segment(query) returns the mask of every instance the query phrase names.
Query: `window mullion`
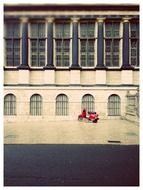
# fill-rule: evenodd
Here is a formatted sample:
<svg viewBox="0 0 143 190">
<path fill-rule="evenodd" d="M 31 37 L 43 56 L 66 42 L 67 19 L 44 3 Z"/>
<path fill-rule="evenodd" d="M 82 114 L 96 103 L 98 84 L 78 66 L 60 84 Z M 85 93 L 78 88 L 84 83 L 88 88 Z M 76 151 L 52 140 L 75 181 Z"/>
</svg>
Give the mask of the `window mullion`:
<svg viewBox="0 0 143 190">
<path fill-rule="evenodd" d="M 88 53 L 89 49 L 88 51 L 89 47 L 89 43 L 88 38 L 87 36 L 86 45 L 86 66 L 88 66 Z"/>
</svg>

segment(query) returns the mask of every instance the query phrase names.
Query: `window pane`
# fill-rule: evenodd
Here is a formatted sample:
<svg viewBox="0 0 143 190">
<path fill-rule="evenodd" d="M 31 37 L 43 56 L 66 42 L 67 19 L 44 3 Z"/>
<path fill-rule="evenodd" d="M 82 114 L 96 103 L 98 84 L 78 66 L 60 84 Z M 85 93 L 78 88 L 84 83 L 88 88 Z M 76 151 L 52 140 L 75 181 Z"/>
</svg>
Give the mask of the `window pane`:
<svg viewBox="0 0 143 190">
<path fill-rule="evenodd" d="M 56 38 L 69 38 L 70 36 L 70 24 L 68 23 L 56 23 L 55 28 L 55 32 Z"/>
<path fill-rule="evenodd" d="M 86 22 L 88 23 L 80 23 L 80 37 L 85 38 L 89 37 L 87 38 L 93 38 L 94 37 L 95 29 L 95 24 L 93 23 Z"/>
<path fill-rule="evenodd" d="M 63 37 L 65 38 L 69 38 L 70 36 L 70 24 L 69 23 L 65 23 L 63 26 Z"/>
<path fill-rule="evenodd" d="M 70 52 L 70 41 L 68 40 L 56 40 L 56 65 L 59 66 L 64 66 L 62 67 L 66 66 L 69 66 Z"/>
<path fill-rule="evenodd" d="M 30 115 L 41 115 L 42 113 L 41 114 L 42 108 L 42 99 L 40 95 L 33 95 L 30 100 Z"/>
<path fill-rule="evenodd" d="M 36 39 L 38 40 L 31 40 L 31 66 L 38 66 L 36 67 L 41 66 L 39 67 L 44 66 L 45 66 L 45 40 L 40 40 Z"/>
<path fill-rule="evenodd" d="M 120 23 L 116 23 L 112 22 L 110 23 L 106 23 L 105 26 L 105 36 L 108 37 L 113 37 L 111 38 L 115 37 L 119 37 L 120 35 L 119 36 L 120 27 Z"/>
<path fill-rule="evenodd" d="M 29 35 L 33 38 L 44 38 L 45 36 L 45 24 L 43 23 L 31 23 L 31 35 Z"/>
<path fill-rule="evenodd" d="M 138 66 L 138 40 L 131 40 L 131 65 L 134 66 Z"/>
<path fill-rule="evenodd" d="M 63 50 L 63 58 L 64 66 L 69 66 L 69 41 L 67 40 L 65 41 L 63 41 L 63 47 L 64 45 Z"/>
<path fill-rule="evenodd" d="M 9 66 L 18 66 L 20 63 L 20 40 L 16 39 L 18 40 L 6 40 L 5 44 L 6 52 L 6 65 Z"/>
<path fill-rule="evenodd" d="M 56 115 L 68 115 L 68 97 L 65 95 L 58 95 L 58 97 L 56 99 Z"/>
<path fill-rule="evenodd" d="M 87 60 L 88 66 L 94 66 L 94 41 L 88 41 L 88 59 Z"/>
<path fill-rule="evenodd" d="M 39 23 L 38 28 L 39 32 L 38 30 L 38 34 L 39 38 L 44 38 L 45 36 L 45 24 L 43 23 Z"/>
<path fill-rule="evenodd" d="M 5 26 L 5 50 L 6 54 L 5 52 L 6 62 L 6 66 L 16 66 L 20 65 L 20 24 L 18 23 L 6 23 Z"/>
<path fill-rule="evenodd" d="M 15 115 L 16 113 L 16 99 L 14 95 L 10 94 L 8 95 L 6 95 L 4 99 L 4 115 Z"/>
<path fill-rule="evenodd" d="M 81 23 L 80 26 L 80 36 L 83 37 L 87 37 L 87 32 L 86 29 L 87 31 L 86 27 L 87 29 L 87 24 L 85 23 Z"/>
<path fill-rule="evenodd" d="M 112 41 L 110 40 L 106 40 L 105 43 L 105 56 L 106 66 L 112 66 Z"/>
<path fill-rule="evenodd" d="M 82 110 L 84 108 L 88 111 L 86 112 L 90 111 L 94 111 L 94 97 L 91 95 L 84 95 L 82 99 Z"/>
<path fill-rule="evenodd" d="M 45 65 L 45 47 L 46 43 L 45 34 L 45 23 L 31 23 L 31 28 L 30 26 L 31 30 L 30 37 L 31 37 L 30 41 L 31 47 L 30 45 L 31 53 L 31 66 L 40 67 L 46 66 Z"/>
<path fill-rule="evenodd" d="M 119 66 L 119 40 L 106 40 L 105 43 L 105 58 L 106 66 L 110 66 L 114 67 L 115 66 Z"/>
<path fill-rule="evenodd" d="M 120 114 L 120 97 L 116 95 L 111 95 L 108 99 L 108 115 L 111 116 L 119 116 Z"/>
<path fill-rule="evenodd" d="M 94 40 L 81 40 L 80 43 L 80 58 L 81 66 L 88 66 L 86 67 L 94 66 Z"/>
<path fill-rule="evenodd" d="M 114 40 L 113 43 L 113 49 L 112 47 L 113 51 L 113 64 L 111 65 L 115 66 L 119 66 L 119 41 L 118 40 Z"/>
<path fill-rule="evenodd" d="M 112 37 L 112 24 L 110 23 L 106 23 L 105 26 L 105 36 L 108 37 Z"/>
<path fill-rule="evenodd" d="M 87 41 L 85 40 L 81 40 L 80 43 L 80 58 L 81 66 L 86 66 L 87 64 Z"/>
<path fill-rule="evenodd" d="M 5 37 L 8 38 L 19 38 L 20 36 L 20 24 L 18 23 L 6 23 L 5 26 Z"/>
<path fill-rule="evenodd" d="M 131 34 L 130 35 L 131 37 L 135 37 L 138 38 L 139 36 L 139 24 L 137 23 L 131 23 L 130 28 Z"/>
</svg>

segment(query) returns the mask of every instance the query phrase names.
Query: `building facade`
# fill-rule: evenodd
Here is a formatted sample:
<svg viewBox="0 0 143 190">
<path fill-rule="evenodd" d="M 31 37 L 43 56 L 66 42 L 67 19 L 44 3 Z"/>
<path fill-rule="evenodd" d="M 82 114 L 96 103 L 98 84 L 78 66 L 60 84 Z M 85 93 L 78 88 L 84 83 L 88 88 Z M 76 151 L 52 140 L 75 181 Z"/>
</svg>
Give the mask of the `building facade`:
<svg viewBox="0 0 143 190">
<path fill-rule="evenodd" d="M 89 111 L 94 111 L 98 112 L 101 119 L 129 118 L 135 120 L 137 119 L 139 114 L 138 107 L 139 71 L 139 5 L 102 5 L 97 4 L 89 5 L 49 5 L 45 4 L 41 5 L 19 5 L 4 5 L 4 51 L 5 60 L 4 67 L 4 121 L 31 121 L 64 120 L 76 120 L 79 113 L 85 108 Z"/>
</svg>

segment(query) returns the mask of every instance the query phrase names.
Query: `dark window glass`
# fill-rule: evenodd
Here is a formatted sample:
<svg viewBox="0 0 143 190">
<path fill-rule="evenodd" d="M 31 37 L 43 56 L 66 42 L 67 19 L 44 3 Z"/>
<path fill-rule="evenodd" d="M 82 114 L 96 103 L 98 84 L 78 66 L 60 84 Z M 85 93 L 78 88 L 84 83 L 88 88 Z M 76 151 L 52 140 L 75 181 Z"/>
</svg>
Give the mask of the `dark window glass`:
<svg viewBox="0 0 143 190">
<path fill-rule="evenodd" d="M 80 38 L 79 36 L 80 40 L 80 62 L 81 66 L 86 67 L 90 67 L 94 66 L 95 47 L 95 23 L 90 22 L 86 21 L 88 22 L 81 22 L 80 25 Z"/>
<path fill-rule="evenodd" d="M 119 116 L 120 114 L 120 97 L 117 95 L 111 95 L 108 99 L 108 115 L 111 116 Z"/>
<path fill-rule="evenodd" d="M 12 67 L 20 65 L 20 38 L 21 40 L 20 35 L 20 24 L 18 23 L 14 23 L 10 22 L 12 23 L 7 22 L 6 24 L 5 22 L 5 55 L 6 66 L 10 66 Z"/>
<path fill-rule="evenodd" d="M 33 94 L 31 98 L 30 99 L 30 115 L 41 115 L 42 113 L 42 97 L 40 95 L 36 94 L 34 96 Z"/>
<path fill-rule="evenodd" d="M 64 23 L 65 22 L 61 23 L 56 23 L 55 26 L 55 46 L 56 62 L 56 66 L 61 67 L 68 67 L 70 63 L 70 24 L 68 23 Z"/>
<path fill-rule="evenodd" d="M 84 95 L 82 99 L 82 109 L 86 109 L 86 111 L 95 111 L 94 108 L 94 97 L 92 95 L 88 94 L 86 95 Z"/>
<path fill-rule="evenodd" d="M 139 23 L 130 23 L 130 64 L 133 66 L 137 66 L 138 68 L 139 64 Z"/>
<path fill-rule="evenodd" d="M 60 116 L 68 115 L 68 97 L 66 95 L 62 94 L 61 94 L 57 96 L 56 101 L 56 115 L 60 115 L 58 116 L 62 115 Z"/>
<path fill-rule="evenodd" d="M 31 55 L 30 53 L 31 57 L 31 66 L 37 67 L 41 67 L 45 66 L 45 49 L 46 43 L 45 28 L 45 24 L 43 23 L 31 23 L 30 30 L 31 28 L 30 33 L 30 47 Z"/>
<path fill-rule="evenodd" d="M 4 99 L 4 115 L 16 115 L 16 98 L 13 94 L 9 94 L 5 96 Z"/>
<path fill-rule="evenodd" d="M 118 67 L 119 65 L 119 54 L 120 38 L 120 23 L 113 22 L 109 23 L 111 22 L 107 23 L 105 23 L 105 60 L 106 66 L 111 67 Z"/>
</svg>

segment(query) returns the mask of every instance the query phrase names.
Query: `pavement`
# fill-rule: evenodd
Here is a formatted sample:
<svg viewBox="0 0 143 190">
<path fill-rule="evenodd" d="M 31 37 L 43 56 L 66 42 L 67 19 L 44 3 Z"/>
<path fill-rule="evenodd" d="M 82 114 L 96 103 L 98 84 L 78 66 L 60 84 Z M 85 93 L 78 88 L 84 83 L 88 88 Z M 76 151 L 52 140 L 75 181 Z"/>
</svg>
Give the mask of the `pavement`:
<svg viewBox="0 0 143 190">
<path fill-rule="evenodd" d="M 4 145 L 4 185 L 7 186 L 139 186 L 139 145 L 123 145 L 125 146 L 108 144 L 107 145 L 85 144 L 9 144 Z"/>
<path fill-rule="evenodd" d="M 139 145 L 139 126 L 135 123 L 124 120 L 99 120 L 99 123 L 92 123 L 84 121 L 58 121 L 36 122 L 19 122 L 13 123 L 15 122 L 4 123 L 4 144 L 110 144 L 133 145 Z"/>
</svg>

